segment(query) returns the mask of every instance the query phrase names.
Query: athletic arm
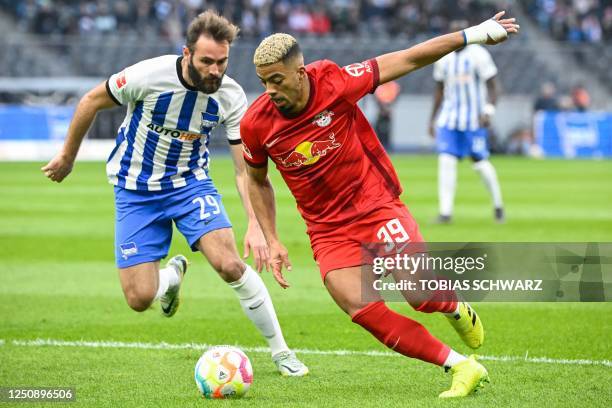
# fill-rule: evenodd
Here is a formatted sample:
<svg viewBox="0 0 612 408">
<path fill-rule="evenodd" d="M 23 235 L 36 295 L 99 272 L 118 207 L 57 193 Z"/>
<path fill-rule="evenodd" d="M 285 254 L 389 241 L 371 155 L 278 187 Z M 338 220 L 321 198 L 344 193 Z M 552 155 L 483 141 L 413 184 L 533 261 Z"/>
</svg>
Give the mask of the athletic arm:
<svg viewBox="0 0 612 408">
<path fill-rule="evenodd" d="M 287 249 L 280 242 L 276 228 L 276 220 L 275 197 L 274 190 L 269 178 L 267 165 L 260 167 L 254 167 L 247 164 L 247 183 L 248 191 L 254 213 L 267 240 L 269 247 L 270 255 L 266 268 L 268 271 L 272 270 L 274 277 L 282 288 L 286 288 L 290 286 L 283 276 L 282 271 L 284 265 L 290 272 L 292 264 L 289 262 Z"/>
<path fill-rule="evenodd" d="M 505 12 L 499 12 L 493 18 L 477 26 L 471 27 L 465 30 L 436 37 L 407 49 L 386 54 L 376 57 L 379 71 L 379 83 L 385 83 L 394 80 L 411 72 L 431 64 L 444 56 L 469 44 L 497 44 L 504 41 L 510 33 L 517 33 L 519 28 L 514 18 L 501 19 Z"/>
<path fill-rule="evenodd" d="M 71 172 L 80 146 L 97 113 L 101 110 L 118 106 L 107 92 L 105 81 L 89 91 L 82 97 L 77 106 L 71 122 L 68 131 L 64 144 L 60 152 L 45 166 L 41 168 L 47 177 L 53 181 L 60 182 Z"/>
<path fill-rule="evenodd" d="M 252 249 L 257 272 L 261 272 L 268 259 L 268 247 L 263 232 L 260 227 L 252 207 L 250 197 L 248 192 L 246 166 L 243 156 L 242 144 L 230 144 L 230 150 L 234 166 L 236 187 L 248 219 L 248 224 L 247 231 L 244 238 L 244 246 L 243 257 L 247 259 Z"/>
<path fill-rule="evenodd" d="M 442 103 L 444 91 L 444 83 L 440 81 L 436 81 L 436 85 L 434 93 L 434 99 L 430 118 L 429 127 L 429 133 L 432 138 L 435 138 L 435 120 L 439 110 Z"/>
</svg>

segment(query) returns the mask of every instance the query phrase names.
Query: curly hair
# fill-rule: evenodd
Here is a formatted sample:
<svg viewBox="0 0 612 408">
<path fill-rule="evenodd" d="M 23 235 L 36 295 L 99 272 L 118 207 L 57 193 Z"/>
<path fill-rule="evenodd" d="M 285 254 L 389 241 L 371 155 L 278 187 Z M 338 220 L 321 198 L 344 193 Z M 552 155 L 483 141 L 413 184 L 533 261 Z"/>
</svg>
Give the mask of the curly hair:
<svg viewBox="0 0 612 408">
<path fill-rule="evenodd" d="M 285 61 L 293 57 L 301 54 L 301 49 L 296 39 L 291 35 L 284 33 L 275 33 L 263 39 L 255 51 L 253 59 L 253 63 L 257 66 L 269 65 L 281 61 Z"/>
</svg>

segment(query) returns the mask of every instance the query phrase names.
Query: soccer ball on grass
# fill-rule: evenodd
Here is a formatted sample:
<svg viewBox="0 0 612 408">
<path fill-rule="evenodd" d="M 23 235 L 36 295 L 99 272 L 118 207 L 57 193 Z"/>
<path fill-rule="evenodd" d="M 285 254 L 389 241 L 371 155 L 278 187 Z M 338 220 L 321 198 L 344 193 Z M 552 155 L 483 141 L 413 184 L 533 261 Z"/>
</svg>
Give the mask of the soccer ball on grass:
<svg viewBox="0 0 612 408">
<path fill-rule="evenodd" d="M 246 354 L 236 347 L 226 346 L 215 346 L 207 350 L 200 358 L 195 367 L 195 381 L 198 388 L 203 397 L 211 399 L 238 398 L 245 395 L 253 381 L 253 370 L 249 359 Z"/>
</svg>

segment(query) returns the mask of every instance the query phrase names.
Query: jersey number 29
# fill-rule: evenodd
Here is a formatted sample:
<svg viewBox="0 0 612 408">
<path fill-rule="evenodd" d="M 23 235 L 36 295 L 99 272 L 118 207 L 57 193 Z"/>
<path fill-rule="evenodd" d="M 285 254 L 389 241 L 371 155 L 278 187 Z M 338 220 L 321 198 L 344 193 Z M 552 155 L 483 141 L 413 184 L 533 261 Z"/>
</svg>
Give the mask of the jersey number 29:
<svg viewBox="0 0 612 408">
<path fill-rule="evenodd" d="M 214 196 L 209 195 L 205 195 L 204 198 L 198 197 L 192 200 L 192 204 L 200 204 L 200 220 L 204 220 L 208 218 L 212 215 L 216 215 L 221 212 L 220 208 Z M 214 208 L 212 212 L 206 212 L 206 206 L 208 204 L 209 208 L 212 207 Z"/>
</svg>

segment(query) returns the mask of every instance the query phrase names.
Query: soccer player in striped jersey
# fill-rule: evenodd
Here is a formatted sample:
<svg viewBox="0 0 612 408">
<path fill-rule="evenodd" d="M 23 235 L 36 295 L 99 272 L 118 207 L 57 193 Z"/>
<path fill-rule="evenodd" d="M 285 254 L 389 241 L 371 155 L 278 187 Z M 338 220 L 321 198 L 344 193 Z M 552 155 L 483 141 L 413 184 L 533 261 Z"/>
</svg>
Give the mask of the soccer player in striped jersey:
<svg viewBox="0 0 612 408">
<path fill-rule="evenodd" d="M 497 96 L 495 81 L 497 68 L 488 51 L 480 44 L 471 44 L 440 59 L 434 65 L 433 76 L 436 82 L 436 86 L 430 124 L 430 135 L 436 138 L 439 156 L 438 161 L 439 223 L 451 223 L 457 180 L 457 161 L 468 154 L 474 162 L 473 168 L 479 174 L 491 196 L 494 208 L 494 217 L 497 222 L 504 222 L 502 194 L 495 169 L 489 160 L 489 153 L 487 145 L 488 128 L 495 113 Z M 466 22 L 457 20 L 451 23 L 451 30 L 459 30 L 467 26 Z"/>
<path fill-rule="evenodd" d="M 189 26 L 182 56 L 168 55 L 142 61 L 112 76 L 86 94 L 77 107 L 62 150 L 41 170 L 53 181 L 60 182 L 71 172 L 80 144 L 98 111 L 118 105 L 127 105 L 127 115 L 118 132 L 116 144 L 107 162 L 107 174 L 110 183 L 114 185 L 116 208 L 116 261 L 124 294 L 130 307 L 137 311 L 145 311 L 156 299 L 160 299 L 162 314 L 170 318 L 176 311 L 179 303 L 179 291 L 188 263 L 182 254 L 171 258 L 163 269 L 159 261 L 168 255 L 174 222 L 193 250 L 201 252 L 221 277 L 235 291 L 243 310 L 269 344 L 273 360 L 281 374 L 287 376 L 304 376 L 309 370 L 286 345 L 269 293 L 259 274 L 268 257 L 268 248 L 263 234 L 253 212 L 247 192 L 245 165 L 242 153 L 239 124 L 247 108 L 246 96 L 239 84 L 224 74 L 228 65 L 229 47 L 240 29 L 214 12 L 207 11 L 195 18 Z M 245 240 L 244 257 L 253 251 L 257 272 L 243 262 L 238 254 L 231 225 L 218 192 L 208 174 L 209 162 L 208 146 L 212 130 L 220 124 L 224 124 L 235 168 L 237 188 L 249 219 Z"/>
<path fill-rule="evenodd" d="M 277 234 L 274 190 L 268 178 L 269 161 L 274 163 L 296 200 L 299 211 L 305 221 L 314 257 L 327 290 L 336 303 L 352 320 L 388 347 L 403 355 L 447 368 L 453 376 L 451 388 L 439 395 L 443 398 L 468 396 L 489 379 L 487 371 L 474 357 L 463 356 L 433 336 L 419 323 L 388 308 L 382 300 L 366 288 L 373 275 L 373 261 L 363 254 L 368 243 L 423 243 L 417 223 L 399 197 L 402 189 L 391 161 L 357 103 L 364 96 L 384 84 L 432 63 L 447 54 L 472 43 L 497 44 L 519 29 L 514 19 L 504 19 L 501 11 L 493 18 L 477 26 L 431 39 L 415 46 L 342 67 L 328 60 L 316 61 L 306 65 L 297 40 L 290 35 L 279 33 L 265 38 L 255 51 L 253 62 L 265 92 L 251 104 L 241 123 L 241 134 L 247 166 L 249 192 L 255 213 L 270 246 L 269 268 L 282 288 L 289 287 L 282 268 L 292 269 L 287 250 Z M 464 302 L 459 302 L 455 293 L 419 293 L 419 302 L 407 300 L 419 312 L 444 314 L 466 344 L 474 349 L 480 347 L 485 339 L 481 318 Z"/>
</svg>

